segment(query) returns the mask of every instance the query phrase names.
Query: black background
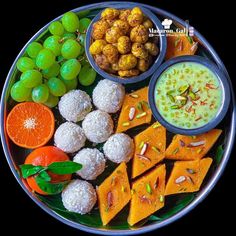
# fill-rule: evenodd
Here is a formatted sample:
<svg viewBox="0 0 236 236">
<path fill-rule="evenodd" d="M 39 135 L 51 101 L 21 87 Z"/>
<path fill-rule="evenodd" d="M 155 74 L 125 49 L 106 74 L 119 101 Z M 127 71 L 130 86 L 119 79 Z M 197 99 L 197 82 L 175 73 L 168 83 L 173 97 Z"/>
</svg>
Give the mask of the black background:
<svg viewBox="0 0 236 236">
<path fill-rule="evenodd" d="M 95 2 L 95 1 L 68 0 L 60 1 L 53 0 L 41 1 L 17 1 L 18 3 L 8 0 L 0 7 L 1 11 L 0 20 L 0 38 L 2 42 L 0 45 L 0 73 L 1 89 L 7 74 L 13 61 L 20 50 L 27 42 L 40 28 L 53 19 L 67 11 L 82 5 Z M 216 50 L 225 64 L 235 85 L 234 79 L 236 79 L 235 75 L 235 40 L 232 34 L 235 21 L 233 14 L 233 5 L 232 1 L 221 1 L 218 3 L 210 0 L 206 6 L 207 0 L 190 1 L 180 0 L 158 0 L 144 2 L 164 9 L 186 20 L 186 19 L 205 36 Z M 0 199 L 0 213 L 1 217 L 0 228 L 0 232 L 6 230 L 10 233 L 17 229 L 18 234 L 30 235 L 37 234 L 74 235 L 84 235 L 84 233 L 62 224 L 47 214 L 38 207 L 30 200 L 17 183 L 10 171 L 5 159 L 4 154 L 0 155 Z M 235 190 L 236 173 L 235 169 L 236 163 L 234 154 L 232 154 L 229 162 L 223 175 L 212 192 L 204 201 L 191 212 L 180 220 L 156 232 L 159 236 L 166 235 L 178 234 L 187 235 L 199 235 L 204 234 L 206 230 L 210 230 L 212 234 L 217 233 L 222 229 L 226 235 L 230 232 L 234 232 L 234 224 L 235 215 L 229 216 L 236 211 L 235 195 L 233 194 Z M 9 223 L 12 224 L 9 228 Z"/>
</svg>

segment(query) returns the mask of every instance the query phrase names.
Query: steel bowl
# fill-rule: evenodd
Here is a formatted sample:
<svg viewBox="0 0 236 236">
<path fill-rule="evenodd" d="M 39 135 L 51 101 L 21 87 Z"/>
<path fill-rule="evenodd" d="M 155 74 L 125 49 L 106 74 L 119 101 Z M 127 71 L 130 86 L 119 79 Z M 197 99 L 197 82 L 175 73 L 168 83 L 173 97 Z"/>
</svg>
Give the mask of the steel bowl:
<svg viewBox="0 0 236 236">
<path fill-rule="evenodd" d="M 137 76 L 135 76 L 127 78 L 122 78 L 122 77 L 111 74 L 101 69 L 96 63 L 92 55 L 90 54 L 89 49 L 90 46 L 92 41 L 91 34 L 92 34 L 93 24 L 99 20 L 101 16 L 101 10 L 94 18 L 90 24 L 87 31 L 85 43 L 85 49 L 86 55 L 89 61 L 92 66 L 97 72 L 99 74 L 103 77 L 110 80 L 120 83 L 125 84 L 130 84 L 137 83 L 146 79 L 152 75 L 161 64 L 164 59 L 166 53 L 167 43 L 166 37 L 165 34 L 160 35 L 159 38 L 159 49 L 160 51 L 158 55 L 155 59 L 151 67 L 146 71 Z M 141 5 L 141 4 L 138 3 L 134 5 L 140 7 L 144 14 L 149 17 L 149 18 L 153 23 L 156 29 L 159 30 L 163 30 L 163 27 L 160 21 L 155 14 L 154 14 L 149 10 Z M 128 3 L 123 3 L 118 6 L 115 7 L 118 9 L 130 9 L 132 5 Z"/>
<path fill-rule="evenodd" d="M 216 127 L 222 120 L 227 113 L 230 101 L 230 89 L 229 85 L 228 80 L 224 73 L 222 73 L 220 69 L 213 63 L 210 60 L 200 56 L 179 56 L 181 57 L 176 57 L 169 60 L 162 64 L 160 68 L 154 73 L 151 79 L 149 86 L 149 102 L 153 115 L 163 126 L 167 128 L 170 132 L 179 134 L 188 135 L 190 136 L 204 133 Z M 187 129 L 178 127 L 173 124 L 169 123 L 160 113 L 156 105 L 155 98 L 155 90 L 156 84 L 159 78 L 167 69 L 175 64 L 181 63 L 183 62 L 192 62 L 200 64 L 206 67 L 215 74 L 219 82 L 219 85 L 222 91 L 222 99 L 221 106 L 216 115 L 211 121 L 204 125 L 200 127 L 192 129 Z"/>
<path fill-rule="evenodd" d="M 174 215 L 160 222 L 153 222 L 148 225 L 141 226 L 141 227 L 129 230 L 115 230 L 91 227 L 66 219 L 48 207 L 47 205 L 40 201 L 38 197 L 28 189 L 21 179 L 18 173 L 18 164 L 23 161 L 7 136 L 5 125 L 7 115 L 12 105 L 8 103 L 9 99 L 10 87 L 14 83 L 13 78 L 16 72 L 16 61 L 23 55 L 27 45 L 36 39 L 45 32 L 50 23 L 49 23 L 33 36 L 21 51 L 15 60 L 10 70 L 6 79 L 2 93 L 1 102 L 1 138 L 2 144 L 7 161 L 12 172 L 19 184 L 26 193 L 40 208 L 59 221 L 67 225 L 86 232 L 103 235 L 135 235 L 156 230 L 178 220 L 196 207 L 201 202 L 202 202 L 215 186 L 223 172 L 230 157 L 234 142 L 235 136 L 235 126 L 236 122 L 235 118 L 236 110 L 233 89 L 228 73 L 223 63 L 216 52 L 204 37 L 200 33 L 195 30 L 195 36 L 199 42 L 207 51 L 213 61 L 227 78 L 230 87 L 231 101 L 227 117 L 227 134 L 225 137 L 225 145 L 224 154 L 220 164 L 216 167 L 214 171 L 210 176 L 208 180 L 198 193 L 192 202 L 183 209 Z M 183 26 L 185 25 L 185 21 L 166 11 L 144 4 L 140 5 L 144 7 L 161 17 L 171 19 L 176 23 Z M 123 2 L 102 2 L 100 3 L 92 4 L 77 8 L 72 11 L 80 13 L 89 9 L 96 9 L 100 10 L 106 7 L 111 7 L 118 8 Z M 124 2 L 127 4 L 131 7 L 137 6 L 137 3 L 131 2 Z M 54 20 L 60 19 L 62 17 L 60 16 Z"/>
</svg>

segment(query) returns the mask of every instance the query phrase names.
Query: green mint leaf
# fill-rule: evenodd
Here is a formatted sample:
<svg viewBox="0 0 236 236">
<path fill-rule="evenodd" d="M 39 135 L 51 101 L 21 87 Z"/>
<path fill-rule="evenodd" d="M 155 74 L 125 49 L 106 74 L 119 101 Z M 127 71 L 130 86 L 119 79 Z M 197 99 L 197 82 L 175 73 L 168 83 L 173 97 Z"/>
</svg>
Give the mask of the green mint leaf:
<svg viewBox="0 0 236 236">
<path fill-rule="evenodd" d="M 45 169 L 45 167 L 40 166 L 36 166 L 29 164 L 22 164 L 24 165 L 20 165 L 20 167 L 23 179 L 24 178 L 26 178 L 30 176 L 34 175 L 39 172 Z"/>
<path fill-rule="evenodd" d="M 220 145 L 217 147 L 215 159 L 217 164 L 220 164 L 221 161 L 224 153 L 223 145 Z"/>
<path fill-rule="evenodd" d="M 71 161 L 67 161 L 63 162 L 55 162 L 49 165 L 47 170 L 52 172 L 53 173 L 61 175 L 66 174 L 70 174 L 74 173 L 82 168 L 82 165 L 78 163 Z"/>
<path fill-rule="evenodd" d="M 44 179 L 39 176 L 38 176 L 35 178 L 36 182 L 42 191 L 43 191 L 49 194 L 57 194 L 61 192 L 62 192 L 62 191 L 68 183 L 70 181 L 67 181 L 59 183 L 51 183 L 44 180 L 46 179 Z"/>
<path fill-rule="evenodd" d="M 38 176 L 42 179 L 46 181 L 46 182 L 50 182 L 51 181 L 51 177 L 49 175 L 46 171 L 47 170 L 44 170 L 40 172 Z"/>
</svg>

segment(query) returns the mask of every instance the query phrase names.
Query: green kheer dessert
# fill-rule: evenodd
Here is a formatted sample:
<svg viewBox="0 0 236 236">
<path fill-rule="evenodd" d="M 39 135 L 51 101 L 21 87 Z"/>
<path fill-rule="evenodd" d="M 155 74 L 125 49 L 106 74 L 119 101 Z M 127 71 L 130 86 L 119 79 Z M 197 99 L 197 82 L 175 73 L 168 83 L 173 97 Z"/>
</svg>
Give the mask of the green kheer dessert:
<svg viewBox="0 0 236 236">
<path fill-rule="evenodd" d="M 186 129 L 192 129 L 201 127 L 210 122 L 218 113 L 222 104 L 222 89 L 219 81 L 216 75 L 212 71 L 202 64 L 193 62 L 181 62 L 173 65 L 164 71 L 158 79 L 155 89 L 155 103 L 160 114 L 166 121 L 175 126 Z"/>
</svg>

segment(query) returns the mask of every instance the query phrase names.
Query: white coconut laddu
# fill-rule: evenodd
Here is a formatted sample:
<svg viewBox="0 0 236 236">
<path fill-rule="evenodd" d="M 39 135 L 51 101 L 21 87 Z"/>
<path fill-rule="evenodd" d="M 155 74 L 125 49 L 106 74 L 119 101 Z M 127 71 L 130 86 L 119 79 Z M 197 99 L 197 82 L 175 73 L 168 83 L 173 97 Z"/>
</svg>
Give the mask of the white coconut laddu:
<svg viewBox="0 0 236 236">
<path fill-rule="evenodd" d="M 76 179 L 78 180 L 72 180 L 66 187 L 63 191 L 61 195 L 62 197 L 62 201 L 65 208 L 69 211 L 81 214 L 85 214 L 90 212 L 94 206 L 97 200 L 97 197 L 96 192 L 92 185 L 86 181 L 80 180 Z"/>
<path fill-rule="evenodd" d="M 54 140 L 55 146 L 56 146 L 65 152 L 69 153 L 73 153 L 79 150 L 85 145 L 86 137 L 84 132 L 82 128 L 78 125 L 71 122 L 65 122 L 59 126 L 55 132 L 54 136 Z"/>
<path fill-rule="evenodd" d="M 68 121 L 77 122 L 83 120 L 85 117 L 92 109 L 91 99 L 89 95 L 85 92 L 81 90 L 71 90 L 71 91 L 62 96 L 59 102 L 58 107 L 61 115 Z"/>
<path fill-rule="evenodd" d="M 95 110 L 95 111 L 90 112 L 85 118 L 82 123 L 82 127 L 88 140 L 95 143 L 101 143 L 106 141 L 110 136 L 113 132 L 114 125 L 113 121 L 111 117 L 108 113 L 99 110 Z"/>
<path fill-rule="evenodd" d="M 121 84 L 106 79 L 99 81 L 99 82 L 95 88 L 94 88 L 92 96 L 94 105 L 99 109 L 108 113 L 116 113 L 121 107 L 124 99 L 125 93 L 125 88 Z"/>
<path fill-rule="evenodd" d="M 127 135 L 123 133 L 118 133 L 113 135 L 106 141 L 106 142 L 103 147 L 104 153 L 107 158 L 113 162 L 118 163 L 124 162 L 128 162 L 132 157 L 134 152 L 134 144 L 133 139 L 132 139 Z"/>
<path fill-rule="evenodd" d="M 79 163 L 83 166 L 81 170 L 77 171 L 77 174 L 83 178 L 84 179 L 89 180 L 93 180 L 97 178 L 105 169 L 105 166 L 106 160 L 104 157 L 103 153 L 101 153 L 98 149 L 94 148 L 95 149 L 89 148 L 85 148 L 81 150 L 74 156 L 74 157 L 73 161 Z"/>
</svg>

